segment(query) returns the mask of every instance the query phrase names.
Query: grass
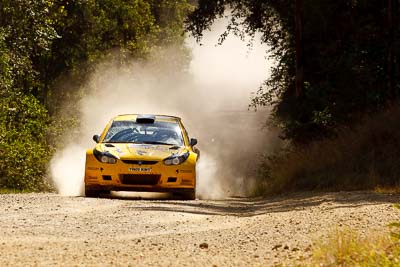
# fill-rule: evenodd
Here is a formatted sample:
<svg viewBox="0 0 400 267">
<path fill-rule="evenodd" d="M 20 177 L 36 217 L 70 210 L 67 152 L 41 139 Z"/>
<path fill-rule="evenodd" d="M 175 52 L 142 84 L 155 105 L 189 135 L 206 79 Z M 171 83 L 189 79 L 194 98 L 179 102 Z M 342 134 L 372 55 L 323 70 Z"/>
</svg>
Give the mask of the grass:
<svg viewBox="0 0 400 267">
<path fill-rule="evenodd" d="M 12 189 L 6 188 L 0 188 L 0 194 L 13 194 L 26 193 L 30 193 L 35 191 L 27 190 Z"/>
<path fill-rule="evenodd" d="M 382 186 L 378 186 L 373 190 L 378 193 L 391 194 L 400 194 L 400 186 L 398 185 L 396 186 L 385 186 L 387 187 Z"/>
<path fill-rule="evenodd" d="M 313 252 L 313 256 L 310 266 L 322 266 L 326 267 L 335 266 L 363 266 L 367 267 L 386 266 L 400 266 L 400 244 L 398 240 L 394 239 L 388 234 L 376 234 L 363 237 L 358 233 L 348 229 L 346 230 L 337 230 L 324 242 L 317 243 Z"/>
<path fill-rule="evenodd" d="M 400 188 L 400 122 L 400 108 L 393 108 L 389 110 L 365 119 L 362 123 L 352 128 L 345 128 L 338 130 L 335 138 L 311 143 L 307 145 L 292 147 L 272 156 L 266 157 L 261 161 L 260 173 L 255 195 L 263 195 L 302 190 L 327 190 L 331 191 L 340 190 L 372 190 L 376 188 L 379 190 L 391 188 Z"/>
<path fill-rule="evenodd" d="M 316 242 L 314 246 L 311 260 L 306 265 L 300 264 L 294 264 L 298 266 L 308 266 L 331 267 L 337 266 L 346 267 L 360 266 L 365 267 L 374 267 L 379 266 L 383 267 L 400 266 L 400 222 L 395 222 L 388 225 L 388 228 L 380 232 L 368 232 L 367 235 L 363 235 L 349 228 L 342 229 L 333 231 L 326 240 L 320 240 Z M 400 205 L 397 204 L 393 206 L 399 211 Z"/>
</svg>

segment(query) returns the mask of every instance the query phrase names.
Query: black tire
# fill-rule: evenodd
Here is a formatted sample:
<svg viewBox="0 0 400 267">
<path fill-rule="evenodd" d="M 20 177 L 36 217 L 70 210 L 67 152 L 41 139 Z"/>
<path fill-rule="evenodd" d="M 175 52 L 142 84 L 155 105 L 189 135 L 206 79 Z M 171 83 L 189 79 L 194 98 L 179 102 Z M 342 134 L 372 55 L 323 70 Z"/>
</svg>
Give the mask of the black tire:
<svg viewBox="0 0 400 267">
<path fill-rule="evenodd" d="M 109 194 L 110 192 L 111 191 L 103 190 L 96 190 L 85 188 L 85 196 L 88 197 L 93 198 L 97 198 L 101 195 L 99 194 Z"/>
<path fill-rule="evenodd" d="M 99 195 L 100 191 L 98 190 L 96 190 L 85 188 L 85 195 L 86 197 L 95 198 L 99 197 Z"/>
<path fill-rule="evenodd" d="M 195 200 L 196 198 L 196 193 L 194 188 L 192 191 L 183 193 L 182 195 L 182 199 L 185 200 Z"/>
</svg>

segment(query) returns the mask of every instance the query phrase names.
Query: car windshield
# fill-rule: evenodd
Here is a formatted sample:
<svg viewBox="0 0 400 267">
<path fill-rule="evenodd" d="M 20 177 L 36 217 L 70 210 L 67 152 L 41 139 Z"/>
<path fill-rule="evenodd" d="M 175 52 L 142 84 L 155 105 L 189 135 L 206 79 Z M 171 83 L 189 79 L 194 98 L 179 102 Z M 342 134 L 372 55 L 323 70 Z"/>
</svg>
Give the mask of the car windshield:
<svg viewBox="0 0 400 267">
<path fill-rule="evenodd" d="M 156 144 L 166 144 L 170 145 L 183 146 L 183 138 L 181 130 L 177 123 L 165 122 L 143 123 L 138 123 L 135 121 L 113 121 L 113 122 L 106 135 L 103 142 L 108 143 L 133 143 Z"/>
</svg>

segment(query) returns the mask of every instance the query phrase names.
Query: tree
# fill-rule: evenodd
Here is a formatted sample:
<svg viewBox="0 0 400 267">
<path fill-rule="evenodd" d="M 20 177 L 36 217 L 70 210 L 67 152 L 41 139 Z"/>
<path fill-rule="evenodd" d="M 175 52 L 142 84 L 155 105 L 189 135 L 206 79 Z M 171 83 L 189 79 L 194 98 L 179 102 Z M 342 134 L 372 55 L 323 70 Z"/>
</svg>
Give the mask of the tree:
<svg viewBox="0 0 400 267">
<path fill-rule="evenodd" d="M 53 22 L 49 17 L 49 10 L 52 6 L 52 1 L 36 0 L 7 1 L 3 0 L 0 4 L 0 98 L 0 153 L 7 156 L 0 158 L 0 187 L 5 187 L 18 189 L 39 190 L 46 189 L 48 185 L 43 178 L 50 156 L 50 152 L 46 141 L 49 118 L 45 106 L 35 97 L 40 94 L 43 88 L 43 82 L 37 68 L 43 58 L 48 57 L 52 41 L 58 37 L 53 27 Z"/>
<path fill-rule="evenodd" d="M 395 103 L 397 97 L 395 68 L 396 70 L 396 26 L 400 25 L 398 24 L 398 13 L 395 11 L 398 11 L 398 1 L 394 0 L 387 0 L 387 24 L 388 46 L 388 59 L 387 66 L 388 64 L 387 73 L 387 77 L 389 92 L 389 104 L 392 105 Z"/>
<path fill-rule="evenodd" d="M 349 0 L 305 1 L 299 0 L 293 1 L 223 0 L 217 1 L 199 0 L 197 8 L 189 16 L 187 29 L 200 40 L 203 31 L 210 27 L 215 18 L 223 16 L 225 11 L 230 13 L 230 21 L 226 32 L 240 35 L 245 34 L 252 36 L 258 31 L 262 33 L 262 41 L 270 46 L 270 54 L 277 63 L 272 70 L 272 75 L 265 82 L 252 102 L 253 106 L 274 105 L 273 121 L 282 128 L 284 137 L 298 143 L 305 143 L 334 135 L 336 127 L 349 126 L 361 119 L 367 113 L 372 113 L 387 107 L 388 99 L 394 99 L 400 89 L 399 74 L 399 45 L 398 38 L 400 31 L 398 16 L 400 11 L 397 0 L 388 0 L 385 4 L 377 0 L 365 0 L 357 1 Z"/>
<path fill-rule="evenodd" d="M 303 9 L 304 3 L 303 5 L 303 0 L 295 0 L 295 35 L 296 57 L 296 97 L 299 98 L 303 95 L 304 79 L 304 67 L 303 60 L 304 62 L 303 53 Z"/>
<path fill-rule="evenodd" d="M 58 37 L 53 26 L 53 22 L 49 17 L 49 11 L 52 6 L 52 1 L 42 0 L 36 1 L 32 0 L 10 1 L 2 0 L 0 7 L 0 41 L 1 45 L 0 56 L 5 59 L 3 66 L 8 65 L 8 67 L 2 67 L 3 73 L 2 77 L 9 77 L 9 88 L 15 91 L 21 91 L 25 93 L 31 93 L 38 94 L 42 86 L 39 73 L 35 70 L 35 65 L 44 57 L 48 55 L 53 40 Z"/>
</svg>

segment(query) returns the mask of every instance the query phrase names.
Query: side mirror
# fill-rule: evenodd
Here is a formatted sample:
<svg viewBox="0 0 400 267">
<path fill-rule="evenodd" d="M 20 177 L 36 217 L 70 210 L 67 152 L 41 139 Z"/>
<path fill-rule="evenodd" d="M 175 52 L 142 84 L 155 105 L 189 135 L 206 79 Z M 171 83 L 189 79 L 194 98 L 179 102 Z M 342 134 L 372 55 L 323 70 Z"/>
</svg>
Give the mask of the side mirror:
<svg viewBox="0 0 400 267">
<path fill-rule="evenodd" d="M 191 138 L 190 141 L 190 146 L 192 146 L 192 147 L 196 145 L 198 142 L 198 140 L 194 138 Z"/>
<path fill-rule="evenodd" d="M 93 140 L 97 143 L 99 143 L 100 136 L 98 135 L 94 135 L 93 138 Z"/>
</svg>

